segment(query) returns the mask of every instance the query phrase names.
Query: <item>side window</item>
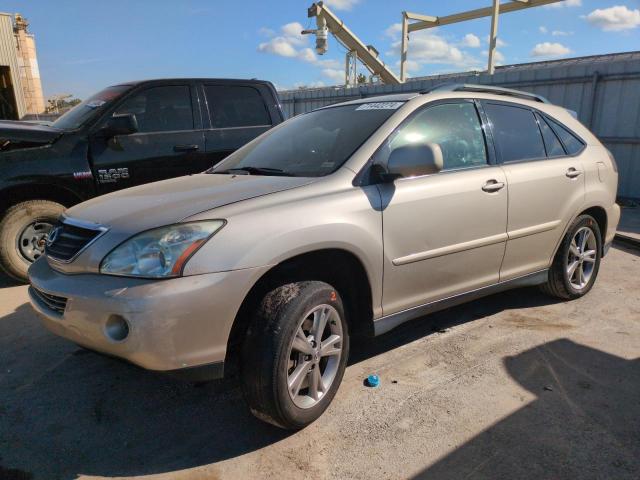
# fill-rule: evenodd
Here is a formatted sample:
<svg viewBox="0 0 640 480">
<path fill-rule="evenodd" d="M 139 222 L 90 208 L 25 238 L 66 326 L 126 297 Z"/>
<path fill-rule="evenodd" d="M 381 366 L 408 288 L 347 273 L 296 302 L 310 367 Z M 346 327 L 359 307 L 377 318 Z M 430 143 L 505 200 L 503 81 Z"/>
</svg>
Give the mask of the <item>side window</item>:
<svg viewBox="0 0 640 480">
<path fill-rule="evenodd" d="M 172 131 L 193 130 L 194 125 L 190 91 L 189 86 L 160 86 L 146 89 L 127 99 L 113 114 L 135 114 L 138 123 L 139 133 Z"/>
<path fill-rule="evenodd" d="M 475 105 L 470 102 L 460 102 L 437 105 L 426 108 L 411 118 L 392 135 L 379 153 L 384 157 L 378 159 L 386 162 L 390 151 L 413 142 L 424 141 L 439 144 L 443 154 L 443 169 L 448 170 L 487 165 L 487 155 L 485 142 L 480 120 Z"/>
<path fill-rule="evenodd" d="M 223 86 L 205 85 L 204 89 L 211 118 L 212 128 L 242 127 L 272 125 L 271 119 L 259 90 L 252 87 L 240 86 Z"/>
<path fill-rule="evenodd" d="M 553 129 L 559 137 L 564 145 L 569 155 L 573 155 L 579 152 L 584 146 L 581 140 L 580 140 L 574 135 L 561 125 L 553 120 L 549 119 L 549 121 Z"/>
<path fill-rule="evenodd" d="M 566 154 L 562 145 L 553 131 L 542 116 L 536 114 L 544 142 L 548 158 L 549 157 L 562 156 Z"/>
<path fill-rule="evenodd" d="M 492 124 L 494 137 L 503 162 L 533 159 L 545 159 L 546 155 L 542 137 L 533 113 L 530 109 L 501 104 L 485 103 L 484 108 Z"/>
</svg>

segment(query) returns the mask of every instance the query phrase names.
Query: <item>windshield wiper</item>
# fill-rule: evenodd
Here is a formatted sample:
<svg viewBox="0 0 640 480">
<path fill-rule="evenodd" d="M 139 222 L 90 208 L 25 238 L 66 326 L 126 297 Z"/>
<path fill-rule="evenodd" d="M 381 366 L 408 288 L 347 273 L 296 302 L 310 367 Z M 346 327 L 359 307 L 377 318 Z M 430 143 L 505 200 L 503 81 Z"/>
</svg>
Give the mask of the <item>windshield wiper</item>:
<svg viewBox="0 0 640 480">
<path fill-rule="evenodd" d="M 282 169 L 263 167 L 247 166 L 243 167 L 232 168 L 224 170 L 210 172 L 216 174 L 228 174 L 251 175 L 261 175 L 284 176 L 295 176 L 295 175 Z"/>
</svg>

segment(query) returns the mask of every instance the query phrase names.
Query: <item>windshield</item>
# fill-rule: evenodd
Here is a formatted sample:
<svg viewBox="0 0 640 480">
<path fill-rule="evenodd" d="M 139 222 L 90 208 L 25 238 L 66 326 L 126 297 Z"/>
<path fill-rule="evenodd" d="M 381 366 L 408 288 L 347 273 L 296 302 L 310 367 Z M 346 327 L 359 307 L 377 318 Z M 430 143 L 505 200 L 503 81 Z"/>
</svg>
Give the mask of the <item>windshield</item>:
<svg viewBox="0 0 640 480">
<path fill-rule="evenodd" d="M 78 128 L 88 120 L 104 110 L 109 102 L 117 98 L 132 87 L 128 84 L 109 87 L 86 99 L 53 122 L 52 127 L 64 130 L 73 130 Z"/>
<path fill-rule="evenodd" d="M 228 173 L 233 170 L 250 174 L 267 175 L 284 175 L 308 177 L 317 177 L 327 175 L 335 171 L 401 106 L 403 102 L 378 102 L 340 106 L 318 110 L 290 119 L 281 126 L 269 131 L 250 144 L 238 150 L 212 169 L 207 173 Z"/>
</svg>

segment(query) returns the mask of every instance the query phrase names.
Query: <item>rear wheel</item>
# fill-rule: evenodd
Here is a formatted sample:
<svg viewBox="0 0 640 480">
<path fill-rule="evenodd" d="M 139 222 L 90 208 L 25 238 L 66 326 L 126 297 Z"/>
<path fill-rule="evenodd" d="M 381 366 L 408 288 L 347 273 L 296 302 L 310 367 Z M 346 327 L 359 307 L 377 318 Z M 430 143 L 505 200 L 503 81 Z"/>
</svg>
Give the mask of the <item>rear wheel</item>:
<svg viewBox="0 0 640 480">
<path fill-rule="evenodd" d="M 602 243 L 600 229 L 594 218 L 588 215 L 581 215 L 572 224 L 559 247 L 548 275 L 548 280 L 541 288 L 547 294 L 563 299 L 571 299 L 578 298 L 589 292 L 595 282 L 599 270 L 602 248 Z"/>
<path fill-rule="evenodd" d="M 273 290 L 266 295 L 255 315 L 244 342 L 242 356 L 242 379 L 244 395 L 253 414 L 259 418 L 286 429 L 300 429 L 311 423 L 321 415 L 331 402 L 343 377 L 349 350 L 349 337 L 341 298 L 333 287 L 323 282 L 306 281 L 284 285 Z"/>
<path fill-rule="evenodd" d="M 8 209 L 0 221 L 0 269 L 13 278 L 19 281 L 27 281 L 27 268 L 43 254 L 47 236 L 60 215 L 66 207 L 58 203 L 46 200 L 29 200 L 14 205 Z"/>
</svg>

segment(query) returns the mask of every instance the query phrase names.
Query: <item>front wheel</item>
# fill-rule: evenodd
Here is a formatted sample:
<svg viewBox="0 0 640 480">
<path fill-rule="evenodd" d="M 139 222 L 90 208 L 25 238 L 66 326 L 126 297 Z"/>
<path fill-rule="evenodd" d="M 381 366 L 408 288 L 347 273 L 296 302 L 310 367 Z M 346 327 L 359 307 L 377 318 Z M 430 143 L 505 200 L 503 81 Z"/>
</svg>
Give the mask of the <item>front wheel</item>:
<svg viewBox="0 0 640 480">
<path fill-rule="evenodd" d="M 548 281 L 540 287 L 545 293 L 565 300 L 578 298 L 588 293 L 594 284 L 599 270 L 602 248 L 602 243 L 600 229 L 594 218 L 588 215 L 581 215 L 572 224 L 566 234 L 557 252 L 548 274 Z"/>
<path fill-rule="evenodd" d="M 16 280 L 26 282 L 28 267 L 43 254 L 47 235 L 65 208 L 62 204 L 46 200 L 29 200 L 14 205 L 7 210 L 0 221 L 0 269 Z"/>
<path fill-rule="evenodd" d="M 331 285 L 317 281 L 306 281 L 283 285 L 269 292 L 263 299 L 254 317 L 244 342 L 242 356 L 242 380 L 244 396 L 253 414 L 259 418 L 280 427 L 288 429 L 300 429 L 316 420 L 330 404 L 342 380 L 349 352 L 349 336 L 340 294 Z"/>
</svg>

